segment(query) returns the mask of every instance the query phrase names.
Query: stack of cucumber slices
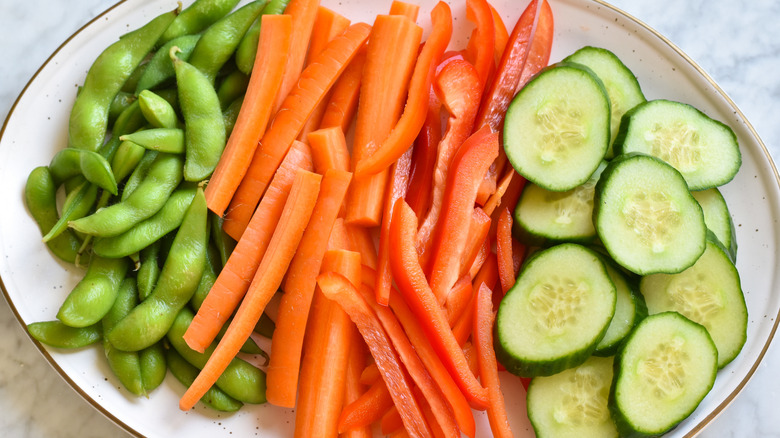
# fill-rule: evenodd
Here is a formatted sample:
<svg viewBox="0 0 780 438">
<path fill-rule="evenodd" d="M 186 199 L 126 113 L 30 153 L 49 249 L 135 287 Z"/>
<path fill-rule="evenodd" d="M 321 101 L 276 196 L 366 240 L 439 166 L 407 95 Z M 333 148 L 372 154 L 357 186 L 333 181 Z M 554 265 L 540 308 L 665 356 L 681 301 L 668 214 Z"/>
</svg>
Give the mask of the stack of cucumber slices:
<svg viewBox="0 0 780 438">
<path fill-rule="evenodd" d="M 734 179 L 742 160 L 736 137 L 730 128 L 685 103 L 662 99 L 646 101 L 635 75 L 611 52 L 603 48 L 585 47 L 539 73 L 517 94 L 505 116 L 504 149 L 514 168 L 528 180 L 514 213 L 514 236 L 533 249 L 514 284 L 497 309 L 495 344 L 498 358 L 510 373 L 532 378 L 528 391 L 528 414 L 538 437 L 660 436 L 690 415 L 712 388 L 717 372 L 737 356 L 746 340 L 747 310 L 735 263 L 737 246 L 731 215 L 718 188 Z"/>
</svg>

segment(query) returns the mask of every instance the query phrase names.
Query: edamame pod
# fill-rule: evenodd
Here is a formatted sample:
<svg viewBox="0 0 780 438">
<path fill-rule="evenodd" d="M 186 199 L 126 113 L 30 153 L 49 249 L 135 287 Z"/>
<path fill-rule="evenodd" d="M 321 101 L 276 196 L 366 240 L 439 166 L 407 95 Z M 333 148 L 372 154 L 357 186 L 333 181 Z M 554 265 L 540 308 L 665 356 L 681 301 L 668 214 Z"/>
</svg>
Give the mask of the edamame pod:
<svg viewBox="0 0 780 438">
<path fill-rule="evenodd" d="M 123 135 L 119 140 L 126 141 L 130 141 L 147 149 L 167 153 L 180 154 L 184 153 L 185 145 L 185 138 L 183 129 L 173 128 L 154 128 L 152 129 L 141 130 L 130 134 Z"/>
<path fill-rule="evenodd" d="M 176 128 L 178 125 L 178 119 L 174 108 L 168 101 L 151 91 L 147 90 L 142 90 L 139 95 L 138 98 L 141 111 L 147 121 L 155 128 Z"/>
<path fill-rule="evenodd" d="M 76 328 L 68 326 L 57 320 L 30 323 L 27 327 L 28 333 L 35 339 L 42 343 L 52 347 L 67 349 L 81 348 L 92 344 L 98 341 L 102 338 L 102 330 L 99 324 L 94 324 L 89 326 Z"/>
<path fill-rule="evenodd" d="M 175 74 L 169 55 L 170 49 L 175 46 L 181 48 L 180 58 L 184 59 L 188 59 L 201 35 L 198 34 L 194 35 L 185 35 L 172 39 L 159 48 L 148 62 L 148 66 L 139 80 L 134 92 L 138 97 L 143 90 L 153 89 L 168 82 L 174 78 Z"/>
<path fill-rule="evenodd" d="M 200 181 L 209 177 L 213 172 L 220 158 L 226 143 L 226 133 L 218 98 L 211 80 L 194 66 L 176 57 L 176 46 L 170 50 L 176 73 L 179 102 L 186 127 L 185 132 L 185 150 L 184 179 L 188 181 Z"/>
<path fill-rule="evenodd" d="M 117 349 L 105 338 L 103 342 L 105 356 L 113 373 L 127 390 L 136 395 L 146 395 L 142 378 L 141 365 L 138 353 L 134 352 L 126 352 Z M 107 333 L 113 328 L 116 323 L 127 315 L 138 303 L 137 289 L 134 278 L 125 278 L 121 283 L 114 304 L 102 320 L 103 331 Z"/>
<path fill-rule="evenodd" d="M 236 356 L 230 363 L 216 382 L 216 386 L 224 391 L 233 398 L 246 403 L 266 403 L 265 395 L 266 385 L 265 380 L 266 376 L 263 371 L 242 359 Z M 214 343 L 203 352 L 199 353 L 188 347 L 182 336 L 192 321 L 194 315 L 187 307 L 180 311 L 167 335 L 167 338 L 175 350 L 188 362 L 199 369 L 203 368 L 216 347 Z"/>
<path fill-rule="evenodd" d="M 179 227 L 196 193 L 196 188 L 192 186 L 183 186 L 173 192 L 160 210 L 151 217 L 139 223 L 132 228 L 117 236 L 96 239 L 92 250 L 100 256 L 115 258 L 124 257 L 142 250 L 157 241 L 169 232 Z"/>
<path fill-rule="evenodd" d="M 118 235 L 128 230 L 137 224 L 153 215 L 160 210 L 181 180 L 182 176 L 182 158 L 178 155 L 160 153 L 152 164 L 147 175 L 127 198 L 118 203 L 102 209 L 90 215 L 68 223 L 71 227 L 77 231 L 87 234 L 102 237 L 109 237 Z"/>
<path fill-rule="evenodd" d="M 85 327 L 97 323 L 109 312 L 115 301 L 121 283 L 124 278 L 129 266 L 127 259 L 112 259 L 93 256 L 91 260 L 85 275 L 73 289 L 64 301 L 57 314 L 57 318 L 65 324 L 72 327 Z"/>
<path fill-rule="evenodd" d="M 80 174 L 84 176 L 86 180 L 102 188 L 115 195 L 117 194 L 117 183 L 108 161 L 100 153 L 82 149 L 66 148 L 59 151 L 52 159 L 48 166 L 56 185 L 72 177 Z"/>
<path fill-rule="evenodd" d="M 228 61 L 235 51 L 243 36 L 261 12 L 268 0 L 256 0 L 245 5 L 209 26 L 203 33 L 188 61 L 192 65 L 198 69 L 213 82 L 223 65 Z"/>
<path fill-rule="evenodd" d="M 175 349 L 167 349 L 166 356 L 168 366 L 175 378 L 181 382 L 184 386 L 189 387 L 193 383 L 200 370 L 187 362 Z M 240 409 L 244 404 L 236 400 L 217 387 L 213 386 L 204 395 L 200 401 L 212 408 L 219 411 L 228 412 L 234 412 Z"/>
<path fill-rule="evenodd" d="M 150 346 L 164 337 L 179 312 L 191 298 L 197 287 L 205 267 L 208 237 L 206 201 L 202 189 L 198 188 L 195 196 L 177 232 L 154 289 L 149 296 L 123 319 L 106 335 L 112 344 L 125 351 L 137 351 Z"/>
<path fill-rule="evenodd" d="M 184 9 L 165 31 L 160 39 L 159 43 L 161 44 L 179 36 L 198 33 L 205 29 L 218 20 L 229 13 L 239 2 L 239 0 L 195 0 L 190 6 Z"/>
<path fill-rule="evenodd" d="M 243 37 L 236 50 L 235 59 L 236 64 L 239 70 L 247 75 L 251 73 L 256 56 L 261 27 L 261 20 L 259 16 Z M 283 13 L 290 0 L 271 0 L 264 8 L 261 15 L 275 15 Z"/>
<path fill-rule="evenodd" d="M 155 43 L 176 17 L 176 10 L 158 16 L 142 27 L 127 34 L 107 48 L 99 55 L 90 68 L 85 79 L 84 84 L 77 96 L 70 114 L 68 130 L 68 143 L 70 147 L 95 151 L 103 144 L 107 131 L 110 105 L 124 84 Z"/>
<path fill-rule="evenodd" d="M 25 203 L 30 213 L 37 224 L 42 235 L 46 235 L 59 220 L 56 203 L 56 186 L 46 165 L 34 169 L 28 177 L 25 187 Z M 56 237 L 47 241 L 46 245 L 52 253 L 62 260 L 71 263 L 75 263 L 77 252 L 81 244 L 79 240 L 69 229 L 68 230 Z"/>
</svg>

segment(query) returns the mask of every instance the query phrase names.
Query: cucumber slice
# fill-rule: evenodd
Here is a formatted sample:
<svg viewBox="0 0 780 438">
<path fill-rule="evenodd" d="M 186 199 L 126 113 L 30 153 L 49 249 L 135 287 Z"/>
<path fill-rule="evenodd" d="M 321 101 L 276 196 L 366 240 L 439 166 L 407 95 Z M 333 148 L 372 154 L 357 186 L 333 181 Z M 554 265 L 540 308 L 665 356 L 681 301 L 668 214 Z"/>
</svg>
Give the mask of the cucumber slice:
<svg viewBox="0 0 780 438">
<path fill-rule="evenodd" d="M 601 81 L 586 67 L 573 63 L 560 63 L 546 68 L 521 89 L 510 104 L 505 117 L 504 132 L 504 146 L 508 159 L 516 170 L 530 181 L 551 191 L 563 191 L 570 190 L 584 183 L 593 173 L 605 155 L 610 139 L 610 112 L 609 101 Z"/>
<path fill-rule="evenodd" d="M 615 359 L 615 370 L 609 403 L 611 413 L 622 436 L 641 437 L 659 436 L 672 428 L 692 413 L 712 387 L 717 373 L 717 349 L 705 328 L 675 312 L 666 312 L 646 317 L 634 330 Z"/>
<path fill-rule="evenodd" d="M 610 129 L 611 133 L 611 142 L 605 157 L 609 159 L 614 157 L 612 144 L 618 132 L 622 116 L 629 110 L 637 105 L 647 101 L 635 76 L 616 55 L 607 49 L 590 46 L 585 46 L 563 60 L 570 62 L 575 62 L 586 66 L 592 70 L 603 83 L 610 101 L 611 115 Z"/>
<path fill-rule="evenodd" d="M 522 242 L 532 245 L 540 245 L 549 240 L 556 242 L 576 242 L 587 243 L 593 240 L 596 234 L 592 219 L 594 191 L 596 183 L 606 165 L 603 161 L 585 183 L 571 190 L 560 192 L 550 191 L 529 182 L 524 189 L 514 212 L 514 219 L 515 233 Z"/>
<path fill-rule="evenodd" d="M 612 260 L 604 260 L 606 270 L 616 288 L 616 304 L 615 313 L 605 334 L 593 354 L 600 356 L 609 356 L 614 355 L 619 347 L 637 323 L 647 315 L 647 309 L 643 298 L 636 290 L 636 281 L 630 281 L 621 271 Z"/>
<path fill-rule="evenodd" d="M 645 297 L 649 314 L 667 311 L 676 311 L 705 327 L 708 331 L 718 349 L 718 367 L 721 368 L 733 360 L 741 350 L 746 340 L 747 322 L 748 314 L 738 271 L 722 246 L 711 233 L 705 252 L 693 266 L 678 274 L 670 275 L 659 274 L 643 277 L 640 283 L 640 291 Z"/>
<path fill-rule="evenodd" d="M 722 185 L 730 181 L 737 173 L 741 164 L 741 156 L 736 136 L 731 128 L 720 122 L 712 119 L 694 107 L 683 103 L 659 99 L 638 105 L 626 113 L 614 144 L 615 153 L 641 152 L 658 157 L 675 167 L 684 177 L 691 190 L 701 190 Z"/>
<path fill-rule="evenodd" d="M 628 270 L 641 275 L 656 273 L 678 273 L 694 264 L 705 248 L 706 229 L 701 208 L 690 193 L 680 173 L 658 158 L 641 154 L 629 154 L 617 157 L 607 166 L 596 186 L 594 208 L 594 223 L 599 237 L 613 259 Z"/>
<path fill-rule="evenodd" d="M 712 231 L 720 242 L 726 249 L 732 261 L 736 261 L 737 245 L 736 238 L 736 234 L 732 218 L 727 205 L 720 191 L 716 187 L 701 191 L 693 191 L 692 194 L 702 208 L 704 216 L 705 224 L 710 231 Z"/>
<path fill-rule="evenodd" d="M 527 407 L 528 415 L 537 437 L 570 438 L 604 438 L 617 437 L 618 433 L 608 408 L 608 398 L 613 375 L 613 357 L 591 357 L 581 365 L 552 376 L 533 378 L 528 388 L 527 397 Z"/>
<path fill-rule="evenodd" d="M 590 356 L 605 333 L 615 311 L 615 288 L 606 271 L 603 262 L 593 251 L 577 244 L 565 243 L 538 252 L 525 264 L 514 285 L 500 303 L 496 319 L 496 352 L 498 360 L 512 373 L 522 376 L 547 376 L 581 364 Z"/>
</svg>

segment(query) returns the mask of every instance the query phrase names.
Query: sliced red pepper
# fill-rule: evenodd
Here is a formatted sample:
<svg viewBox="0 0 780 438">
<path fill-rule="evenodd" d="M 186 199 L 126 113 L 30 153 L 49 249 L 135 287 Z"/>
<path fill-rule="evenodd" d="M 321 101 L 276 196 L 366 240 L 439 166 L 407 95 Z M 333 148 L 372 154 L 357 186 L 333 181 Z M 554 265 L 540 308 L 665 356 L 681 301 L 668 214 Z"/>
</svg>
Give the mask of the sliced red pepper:
<svg viewBox="0 0 780 438">
<path fill-rule="evenodd" d="M 472 337 L 476 349 L 481 382 L 485 384 L 488 390 L 490 405 L 487 410 L 488 418 L 493 436 L 500 438 L 509 438 L 513 436 L 509 424 L 498 375 L 495 351 L 493 345 L 493 325 L 495 316 L 493 312 L 492 297 L 492 292 L 484 283 L 477 292 L 477 297 L 475 301 L 475 317 Z"/>
<path fill-rule="evenodd" d="M 350 317 L 365 340 L 386 384 L 394 403 L 398 408 L 407 430 L 414 436 L 432 436 L 431 431 L 413 394 L 403 368 L 379 320 L 369 305 L 354 286 L 345 277 L 333 272 L 328 272 L 320 275 L 317 279 L 318 284 L 327 298 L 336 301 Z"/>
<path fill-rule="evenodd" d="M 414 242 L 416 233 L 417 217 L 404 200 L 399 199 L 394 208 L 390 234 L 391 250 L 391 267 L 396 284 L 404 299 L 416 316 L 428 336 L 432 346 L 443 363 L 473 408 L 482 409 L 487 407 L 487 393 L 468 368 L 468 364 L 451 330 L 443 309 L 430 288 L 420 265 Z"/>
<path fill-rule="evenodd" d="M 441 115 L 441 102 L 431 87 L 429 101 L 428 114 L 413 148 L 412 165 L 409 181 L 409 187 L 405 199 L 415 212 L 418 217 L 424 217 L 430 205 L 432 195 L 433 173 L 437 155 L 438 145 L 442 138 Z"/>
<path fill-rule="evenodd" d="M 375 152 L 357 163 L 355 171 L 356 179 L 369 175 L 375 174 L 387 168 L 401 156 L 413 143 L 423 125 L 427 115 L 428 97 L 428 92 L 435 74 L 435 70 L 448 46 L 452 33 L 452 15 L 449 6 L 445 3 L 440 1 L 431 11 L 432 31 L 423 48 L 417 61 L 409 86 L 408 98 L 402 116 L 387 138 Z"/>
<path fill-rule="evenodd" d="M 442 102 L 449 114 L 446 132 L 438 146 L 436 162 L 433 172 L 433 188 L 431 196 L 431 205 L 419 228 L 418 235 L 418 252 L 422 255 L 423 266 L 427 266 L 426 260 L 430 258 L 430 250 L 434 231 L 440 217 L 449 170 L 453 167 L 453 159 L 472 131 L 481 96 L 479 77 L 477 72 L 472 65 L 464 60 L 456 60 L 449 61 L 442 69 L 436 78 L 435 86 Z"/>
<path fill-rule="evenodd" d="M 493 21 L 493 15 L 490 6 L 486 0 L 466 0 L 467 12 L 467 18 L 475 23 L 476 26 L 471 35 L 467 48 L 468 59 L 475 67 L 479 75 L 482 88 L 486 85 L 489 76 L 495 67 L 494 61 L 495 45 L 495 27 Z"/>
<path fill-rule="evenodd" d="M 452 161 L 452 168 L 448 175 L 442 206 L 442 210 L 431 251 L 431 289 L 442 304 L 448 292 L 460 276 L 460 268 L 468 241 L 468 233 L 463 233 L 463 224 L 468 224 L 472 215 L 477 191 L 483 177 L 499 152 L 498 135 L 485 126 L 467 139 L 459 149 Z"/>
</svg>

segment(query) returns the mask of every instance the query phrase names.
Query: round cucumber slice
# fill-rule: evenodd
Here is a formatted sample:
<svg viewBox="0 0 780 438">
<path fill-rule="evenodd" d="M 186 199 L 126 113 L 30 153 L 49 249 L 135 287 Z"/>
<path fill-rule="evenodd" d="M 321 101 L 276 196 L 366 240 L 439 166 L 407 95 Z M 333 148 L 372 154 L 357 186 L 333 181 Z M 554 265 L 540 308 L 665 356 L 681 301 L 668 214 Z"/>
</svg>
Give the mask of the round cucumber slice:
<svg viewBox="0 0 780 438">
<path fill-rule="evenodd" d="M 706 229 L 701 208 L 690 193 L 684 180 L 678 171 L 658 158 L 641 154 L 630 154 L 617 157 L 607 166 L 596 186 L 594 206 L 594 223 L 599 237 L 612 258 L 624 268 L 641 275 L 656 273 L 678 273 L 694 264 L 705 248 Z"/>
<path fill-rule="evenodd" d="M 508 159 L 516 170 L 530 181 L 551 191 L 563 191 L 570 190 L 585 182 L 592 174 L 605 155 L 610 139 L 610 106 L 603 84 L 587 67 L 574 63 L 558 63 L 543 70 L 521 89 L 510 104 L 505 117 L 504 132 L 504 146 Z"/>
<path fill-rule="evenodd" d="M 659 436 L 675 426 L 693 412 L 712 387 L 717 373 L 717 349 L 705 328 L 675 312 L 666 312 L 646 317 L 634 330 L 616 357 L 615 371 L 609 404 L 614 420 L 622 436 L 642 437 Z"/>
<path fill-rule="evenodd" d="M 705 252 L 693 266 L 680 273 L 671 275 L 661 274 L 650 275 L 642 278 L 640 282 L 640 290 L 646 301 L 648 310 L 650 314 L 668 311 L 675 311 L 704 326 L 712 338 L 718 350 L 718 367 L 721 368 L 733 360 L 741 350 L 746 340 L 748 314 L 738 271 L 724 249 L 713 235 L 710 235 Z"/>
<path fill-rule="evenodd" d="M 593 357 L 581 365 L 549 377 L 534 377 L 529 386 L 527 396 L 527 407 L 528 415 L 537 437 L 570 438 L 604 438 L 617 437 L 618 433 L 608 408 L 608 398 L 613 376 L 613 357 Z"/>
<path fill-rule="evenodd" d="M 615 288 L 600 258 L 592 251 L 576 244 L 565 243 L 538 252 L 525 264 L 514 286 L 500 302 L 496 319 L 496 352 L 498 360 L 512 373 L 522 376 L 548 376 L 583 363 L 592 353 L 603 336 L 613 316 L 615 308 Z"/>
</svg>

